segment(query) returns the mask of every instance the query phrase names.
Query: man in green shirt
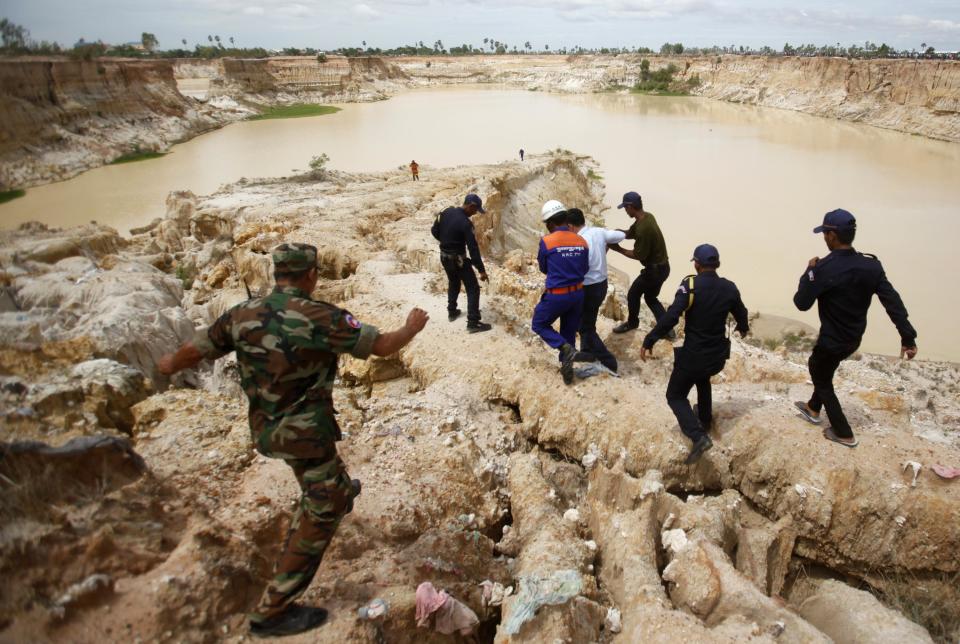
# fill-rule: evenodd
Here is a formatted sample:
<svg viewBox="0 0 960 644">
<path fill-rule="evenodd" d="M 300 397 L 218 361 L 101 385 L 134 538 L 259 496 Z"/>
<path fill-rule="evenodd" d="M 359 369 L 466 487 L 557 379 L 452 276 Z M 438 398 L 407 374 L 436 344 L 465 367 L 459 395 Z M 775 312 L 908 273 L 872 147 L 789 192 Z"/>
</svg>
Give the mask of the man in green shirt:
<svg viewBox="0 0 960 644">
<path fill-rule="evenodd" d="M 635 221 L 626 232 L 626 238 L 635 240 L 633 250 L 626 250 L 617 245 L 609 247 L 627 257 L 640 261 L 643 267 L 639 275 L 633 282 L 628 292 L 628 320 L 613 329 L 615 333 L 624 333 L 638 328 L 641 296 L 644 299 L 657 321 L 665 314 L 665 307 L 657 300 L 663 284 L 670 272 L 666 247 L 663 235 L 653 215 L 644 211 L 641 196 L 635 191 L 624 194 L 622 202 L 616 208 L 622 208 Z"/>
</svg>

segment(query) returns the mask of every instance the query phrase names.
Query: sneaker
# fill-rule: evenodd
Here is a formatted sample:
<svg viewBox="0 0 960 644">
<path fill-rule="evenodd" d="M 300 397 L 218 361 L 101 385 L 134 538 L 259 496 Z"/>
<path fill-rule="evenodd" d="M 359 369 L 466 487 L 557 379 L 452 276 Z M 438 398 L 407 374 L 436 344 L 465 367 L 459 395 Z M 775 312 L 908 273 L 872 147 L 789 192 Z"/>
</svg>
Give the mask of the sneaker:
<svg viewBox="0 0 960 644">
<path fill-rule="evenodd" d="M 712 440 L 706 435 L 704 435 L 694 444 L 689 454 L 685 460 L 685 465 L 690 465 L 696 463 L 703 455 L 706 452 L 712 448 L 713 444 Z"/>
<path fill-rule="evenodd" d="M 619 325 L 613 329 L 613 332 L 619 334 L 625 333 L 634 330 L 638 328 L 639 324 L 633 325 L 628 322 L 624 322 Z"/>
<path fill-rule="evenodd" d="M 286 636 L 301 633 L 321 626 L 327 619 L 328 611 L 322 608 L 291 605 L 286 611 L 259 622 L 250 622 L 250 634 L 261 638 Z"/>
<path fill-rule="evenodd" d="M 667 338 L 671 341 L 672 341 L 676 340 L 678 336 L 676 331 L 675 329 L 671 329 L 667 334 Z"/>
<path fill-rule="evenodd" d="M 818 415 L 814 415 L 808 406 L 806 402 L 800 401 L 794 403 L 795 407 L 804 419 L 813 424 L 818 425 L 821 423 L 821 419 Z"/>
<path fill-rule="evenodd" d="M 448 319 L 450 322 L 454 321 L 459 318 L 462 312 L 459 308 L 452 311 L 448 311 Z"/>
<path fill-rule="evenodd" d="M 577 355 L 577 351 L 569 344 L 564 344 L 561 350 L 561 365 L 560 369 L 563 380 L 566 385 L 569 385 L 573 383 L 574 375 L 574 371 L 573 367 L 574 361 Z"/>
<path fill-rule="evenodd" d="M 362 485 L 360 479 L 351 479 L 351 486 L 352 494 L 354 498 L 358 497 L 361 493 L 362 489 Z"/>
<path fill-rule="evenodd" d="M 467 332 L 472 334 L 475 333 L 479 333 L 491 330 L 492 329 L 492 325 L 488 323 L 479 322 L 467 325 Z"/>
</svg>

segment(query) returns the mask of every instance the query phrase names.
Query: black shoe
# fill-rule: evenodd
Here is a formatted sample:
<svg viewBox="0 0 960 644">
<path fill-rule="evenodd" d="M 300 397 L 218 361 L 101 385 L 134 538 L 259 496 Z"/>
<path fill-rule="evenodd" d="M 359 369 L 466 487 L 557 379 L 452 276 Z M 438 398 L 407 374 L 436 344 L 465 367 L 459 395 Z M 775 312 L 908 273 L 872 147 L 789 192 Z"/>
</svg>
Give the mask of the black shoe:
<svg viewBox="0 0 960 644">
<path fill-rule="evenodd" d="M 676 340 L 678 336 L 675 329 L 671 329 L 667 334 L 667 338 L 671 341 Z"/>
<path fill-rule="evenodd" d="M 573 383 L 574 375 L 573 365 L 578 353 L 570 344 L 564 344 L 561 350 L 561 366 L 560 370 L 565 384 L 569 385 Z"/>
<path fill-rule="evenodd" d="M 694 444 L 688 456 L 685 461 L 686 466 L 696 463 L 702 456 L 705 452 L 712 448 L 713 444 L 712 440 L 706 435 L 704 435 Z"/>
<path fill-rule="evenodd" d="M 456 309 L 452 311 L 448 311 L 448 320 L 452 322 L 459 318 L 461 314 L 462 313 L 460 309 Z"/>
<path fill-rule="evenodd" d="M 362 489 L 362 485 L 360 479 L 351 479 L 351 487 L 353 498 L 358 497 L 361 493 Z"/>
<path fill-rule="evenodd" d="M 479 333 L 491 330 L 492 329 L 492 325 L 488 323 L 479 322 L 471 324 L 468 323 L 467 328 L 467 332 L 472 334 L 475 333 Z"/>
<path fill-rule="evenodd" d="M 628 322 L 624 322 L 619 325 L 613 329 L 614 333 L 620 334 L 625 333 L 637 329 L 639 325 L 633 325 Z"/>
<path fill-rule="evenodd" d="M 327 620 L 328 612 L 325 608 L 291 605 L 287 610 L 280 614 L 259 622 L 250 622 L 250 634 L 257 637 L 279 637 L 301 633 L 321 626 Z"/>
</svg>

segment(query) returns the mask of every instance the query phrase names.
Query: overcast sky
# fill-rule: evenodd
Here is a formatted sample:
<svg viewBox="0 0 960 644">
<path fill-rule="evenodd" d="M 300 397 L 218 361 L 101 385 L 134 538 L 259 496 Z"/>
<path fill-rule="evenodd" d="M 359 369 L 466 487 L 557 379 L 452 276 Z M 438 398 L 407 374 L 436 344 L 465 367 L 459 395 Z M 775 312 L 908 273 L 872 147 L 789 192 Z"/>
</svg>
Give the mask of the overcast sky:
<svg viewBox="0 0 960 644">
<path fill-rule="evenodd" d="M 484 36 L 521 47 L 529 39 L 535 48 L 552 47 L 647 46 L 656 49 L 666 41 L 702 46 L 715 44 L 782 47 L 783 43 L 848 44 L 869 40 L 911 50 L 926 42 L 940 50 L 960 50 L 960 0 L 848 0 L 844 2 L 817 0 L 410 0 L 348 2 L 343 0 L 0 0 L 0 15 L 28 28 L 34 40 L 52 40 L 70 46 L 79 38 L 115 43 L 139 40 L 142 31 L 154 32 L 162 49 L 207 42 L 207 35 L 220 35 L 225 43 L 232 35 L 238 46 L 338 48 L 367 42 L 369 46 L 387 48 L 422 40 L 429 44 L 440 38 L 446 47 L 467 43 L 480 47 Z"/>
</svg>

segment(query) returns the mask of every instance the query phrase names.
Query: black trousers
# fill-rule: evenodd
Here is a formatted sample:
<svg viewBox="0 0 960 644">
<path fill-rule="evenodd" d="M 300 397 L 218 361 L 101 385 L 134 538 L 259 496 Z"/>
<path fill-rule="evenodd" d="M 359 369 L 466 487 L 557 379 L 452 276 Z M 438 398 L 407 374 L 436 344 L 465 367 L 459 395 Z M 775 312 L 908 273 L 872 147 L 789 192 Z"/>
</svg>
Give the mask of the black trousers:
<svg viewBox="0 0 960 644">
<path fill-rule="evenodd" d="M 616 373 L 618 367 L 618 363 L 616 358 L 606 347 L 596 330 L 596 325 L 600 309 L 605 299 L 608 288 L 608 280 L 599 283 L 583 286 L 584 298 L 583 311 L 579 331 L 581 342 L 581 351 L 591 353 L 606 367 Z"/>
<path fill-rule="evenodd" d="M 481 318 L 479 303 L 480 297 L 480 286 L 472 266 L 467 259 L 462 259 L 462 267 L 456 258 L 446 258 L 441 255 L 441 263 L 448 277 L 448 312 L 456 311 L 462 283 L 467 295 L 467 323 L 478 323 Z"/>
<path fill-rule="evenodd" d="M 722 370 L 724 362 L 708 367 L 685 365 L 679 354 L 679 350 L 676 350 L 673 371 L 667 385 L 666 399 L 677 420 L 683 434 L 694 443 L 706 434 L 704 427 L 710 428 L 712 418 L 712 392 L 710 378 Z M 688 399 L 689 391 L 696 386 L 698 402 L 698 415 L 694 414 Z"/>
<path fill-rule="evenodd" d="M 809 371 L 814 387 L 814 391 L 808 403 L 810 409 L 819 413 L 824 406 L 834 433 L 840 438 L 853 438 L 852 430 L 844 414 L 833 385 L 833 377 L 840 363 L 852 354 L 855 349 L 849 350 L 830 350 L 818 345 L 813 349 L 808 362 Z"/>
<path fill-rule="evenodd" d="M 628 309 L 628 324 L 638 327 L 641 296 L 646 303 L 657 321 L 664 315 L 665 309 L 658 299 L 663 284 L 670 274 L 670 267 L 668 262 L 661 264 L 644 267 L 636 279 L 632 283 L 627 295 Z"/>
</svg>

